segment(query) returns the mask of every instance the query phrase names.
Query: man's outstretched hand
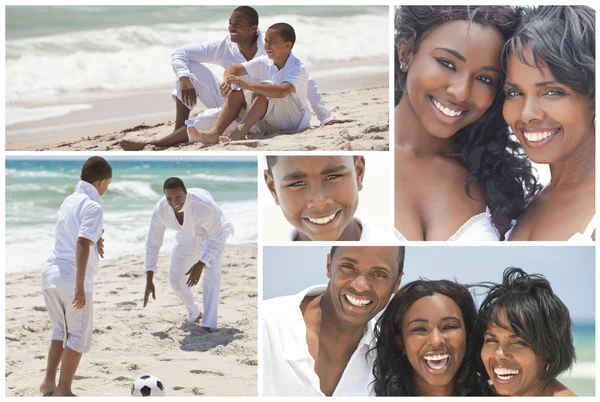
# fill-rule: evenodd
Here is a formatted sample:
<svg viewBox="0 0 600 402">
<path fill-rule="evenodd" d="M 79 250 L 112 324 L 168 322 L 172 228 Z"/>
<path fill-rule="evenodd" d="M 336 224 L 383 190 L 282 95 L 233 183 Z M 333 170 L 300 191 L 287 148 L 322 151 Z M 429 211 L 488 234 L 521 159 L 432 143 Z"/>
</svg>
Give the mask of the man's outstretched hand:
<svg viewBox="0 0 600 402">
<path fill-rule="evenodd" d="M 202 273 L 202 271 L 205 266 L 204 262 L 198 261 L 199 262 L 195 263 L 185 275 L 189 275 L 189 277 L 187 281 L 187 286 L 192 287 L 190 286 L 195 286 L 198 282 Z"/>
</svg>

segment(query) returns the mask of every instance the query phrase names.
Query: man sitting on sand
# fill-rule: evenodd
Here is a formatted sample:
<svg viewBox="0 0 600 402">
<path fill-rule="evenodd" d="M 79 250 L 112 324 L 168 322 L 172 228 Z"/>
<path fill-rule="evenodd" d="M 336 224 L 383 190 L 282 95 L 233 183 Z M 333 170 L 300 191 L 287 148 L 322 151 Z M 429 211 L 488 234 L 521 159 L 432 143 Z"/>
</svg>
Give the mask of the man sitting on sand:
<svg viewBox="0 0 600 402">
<path fill-rule="evenodd" d="M 168 147 L 189 141 L 187 130 L 185 122 L 199 99 L 207 109 L 196 119 L 205 120 L 204 126 L 211 128 L 225 102 L 225 98 L 221 94 L 219 87 L 221 81 L 202 63 L 211 63 L 227 68 L 266 54 L 264 47 L 264 39 L 258 28 L 259 18 L 256 10 L 248 6 L 242 6 L 235 9 L 229 18 L 229 34 L 226 39 L 184 46 L 176 50 L 172 56 L 172 65 L 177 78 L 175 95 L 176 109 L 176 119 L 174 131 L 165 137 L 152 141 L 140 141 L 122 140 L 120 144 L 124 150 L 141 150 L 147 145 L 153 145 L 161 147 Z M 328 125 L 347 122 L 349 120 L 337 120 L 326 106 L 314 80 L 309 77 L 308 88 L 308 99 L 321 124 Z"/>
<path fill-rule="evenodd" d="M 313 286 L 296 295 L 280 297 L 264 301 L 262 306 L 263 336 L 263 396 L 365 396 L 374 395 L 372 366 L 375 357 L 373 349 L 375 316 L 385 308 L 391 296 L 397 292 L 402 278 L 405 251 L 403 247 L 332 247 L 327 259 L 327 275 L 330 280 L 328 285 Z"/>
<path fill-rule="evenodd" d="M 44 396 L 74 396 L 71 387 L 83 353 L 89 352 L 91 346 L 93 327 L 92 319 L 93 315 L 93 278 L 98 266 L 99 258 L 104 256 L 103 247 L 103 221 L 102 196 L 106 193 L 112 177 L 112 169 L 106 160 L 100 157 L 91 157 L 83 164 L 80 179 L 73 194 L 66 198 L 59 209 L 55 233 L 55 243 L 51 257 L 45 263 L 42 274 L 42 291 L 52 326 L 52 333 L 45 376 L 39 390 Z M 58 385 L 55 377 L 60 363 L 60 375 Z"/>
<path fill-rule="evenodd" d="M 226 101 L 213 127 L 205 132 L 198 131 L 193 125 L 188 126 L 189 137 L 205 144 L 212 144 L 244 139 L 252 127 L 259 121 L 265 122 L 260 131 L 262 135 L 284 130 L 301 130 L 309 126 L 310 113 L 306 105 L 308 74 L 302 62 L 292 54 L 292 49 L 296 40 L 295 32 L 292 26 L 286 23 L 278 23 L 271 26 L 266 32 L 265 45 L 267 56 L 258 57 L 248 62 L 232 66 L 225 70 L 224 81 L 220 86 Z M 226 129 L 241 113 L 245 115 L 229 136 L 222 136 Z M 243 89 L 253 92 L 253 98 L 248 106 Z M 248 81 L 241 79 L 245 74 L 249 77 Z M 242 90 L 233 90 L 233 84 Z"/>
<path fill-rule="evenodd" d="M 171 286 L 188 310 L 187 319 L 188 323 L 194 323 L 202 316 L 202 326 L 209 331 L 217 327 L 218 298 L 220 285 L 222 257 L 227 238 L 235 232 L 229 220 L 225 217 L 209 192 L 198 188 L 188 190 L 181 179 L 172 176 L 164 182 L 163 189 L 165 196 L 157 203 L 152 216 L 150 228 L 146 244 L 146 255 L 145 270 L 147 275 L 143 308 L 147 305 L 150 293 L 155 300 L 155 288 L 153 282 L 153 276 L 157 266 L 159 252 L 163 242 L 165 230 L 169 228 L 177 231 L 170 260 L 169 279 Z M 204 314 L 202 315 L 194 296 L 191 287 L 196 285 L 204 271 L 202 289 Z"/>
</svg>

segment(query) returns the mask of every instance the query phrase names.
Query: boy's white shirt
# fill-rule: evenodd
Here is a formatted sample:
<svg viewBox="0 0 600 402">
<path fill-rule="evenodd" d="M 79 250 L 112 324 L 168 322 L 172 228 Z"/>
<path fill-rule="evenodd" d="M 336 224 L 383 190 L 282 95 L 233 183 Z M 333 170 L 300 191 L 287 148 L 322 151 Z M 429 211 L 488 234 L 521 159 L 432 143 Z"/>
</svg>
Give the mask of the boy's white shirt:
<svg viewBox="0 0 600 402">
<path fill-rule="evenodd" d="M 234 233 L 233 226 L 215 202 L 211 194 L 203 189 L 193 188 L 187 190 L 186 200 L 181 210 L 184 214 L 183 226 L 179 224 L 173 210 L 166 201 L 166 197 L 162 197 L 156 205 L 152 217 L 146 245 L 145 271 L 155 271 L 157 265 L 159 252 L 163 242 L 165 232 L 167 228 L 177 231 L 177 236 L 182 236 L 198 238 L 203 244 L 203 251 L 199 261 L 204 262 L 206 267 L 210 267 L 214 258 L 222 249 L 228 236 Z"/>
<path fill-rule="evenodd" d="M 368 221 L 356 215 L 355 214 L 353 218 L 361 225 L 362 229 L 361 236 L 359 241 L 363 242 L 386 243 L 395 242 L 395 238 L 391 232 L 389 233 L 382 229 L 378 227 L 373 225 Z M 286 241 L 293 241 L 297 236 L 299 232 L 296 228 L 292 228 L 286 235 Z"/>
<path fill-rule="evenodd" d="M 304 117 L 296 130 L 300 130 L 307 127 L 310 123 L 310 112 L 306 104 L 307 98 L 308 83 L 309 75 L 302 62 L 290 52 L 283 69 L 278 69 L 274 62 L 266 56 L 255 57 L 254 59 L 241 64 L 246 70 L 251 81 L 255 82 L 259 81 L 270 80 L 279 86 L 284 82 L 288 82 L 294 86 L 295 90 L 290 96 L 296 97 L 304 109 Z"/>
<path fill-rule="evenodd" d="M 55 232 L 55 243 L 51 256 L 44 265 L 42 276 L 42 289 L 58 288 L 73 294 L 76 280 L 76 245 L 78 237 L 82 237 L 94 242 L 91 246 L 85 276 L 84 289 L 86 293 L 93 291 L 93 278 L 97 270 L 99 259 L 96 243 L 102 235 L 103 223 L 102 199 L 96 188 L 91 184 L 84 181 L 79 181 L 73 193 L 64 200 L 57 214 L 57 222 Z"/>
<path fill-rule="evenodd" d="M 174 51 L 172 55 L 172 66 L 178 81 L 181 77 L 196 78 L 189 70 L 188 66 L 190 61 L 214 64 L 227 68 L 233 65 L 242 64 L 247 61 L 239 49 L 238 45 L 230 40 L 230 36 L 228 34 L 224 39 L 206 42 L 187 45 L 179 48 Z M 323 125 L 336 118 L 326 106 L 321 94 L 313 78 L 308 77 L 307 90 L 307 97 L 319 121 Z M 258 57 L 266 56 L 266 52 L 264 48 L 264 37 L 259 30 L 257 41 L 258 48 L 254 60 Z"/>
</svg>

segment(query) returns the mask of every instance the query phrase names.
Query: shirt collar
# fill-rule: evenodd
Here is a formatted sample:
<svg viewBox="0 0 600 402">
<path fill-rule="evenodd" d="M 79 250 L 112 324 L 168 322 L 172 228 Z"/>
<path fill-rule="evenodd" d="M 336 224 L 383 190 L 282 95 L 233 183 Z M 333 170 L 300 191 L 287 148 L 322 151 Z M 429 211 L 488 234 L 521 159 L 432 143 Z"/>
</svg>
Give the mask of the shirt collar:
<svg viewBox="0 0 600 402">
<path fill-rule="evenodd" d="M 294 305 L 295 309 L 293 313 L 289 315 L 287 319 L 293 323 L 294 329 L 292 333 L 288 335 L 288 339 L 283 342 L 283 355 L 286 360 L 291 361 L 305 359 L 311 357 L 306 342 L 306 326 L 302 314 L 300 310 L 300 306 L 305 297 L 318 296 L 324 294 L 328 285 L 315 285 L 299 293 L 294 296 Z M 358 345 L 357 350 L 365 346 L 370 349 L 374 336 L 375 318 L 368 322 L 363 332 L 363 335 Z"/>
<path fill-rule="evenodd" d="M 99 193 L 97 189 L 91 184 L 85 181 L 81 180 L 77 183 L 74 193 L 81 193 L 85 194 L 92 200 L 102 205 L 102 198 Z"/>
<path fill-rule="evenodd" d="M 190 206 L 192 201 L 191 200 L 189 189 L 186 194 L 186 196 L 184 204 L 181 209 L 180 212 L 185 212 Z"/>
</svg>

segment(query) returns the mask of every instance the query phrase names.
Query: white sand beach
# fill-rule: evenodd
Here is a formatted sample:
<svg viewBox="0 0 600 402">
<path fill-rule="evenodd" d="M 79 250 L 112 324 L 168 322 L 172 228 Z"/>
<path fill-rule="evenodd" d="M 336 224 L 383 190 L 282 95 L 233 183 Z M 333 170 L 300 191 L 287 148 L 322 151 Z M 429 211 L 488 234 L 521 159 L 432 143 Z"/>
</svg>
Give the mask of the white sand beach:
<svg viewBox="0 0 600 402">
<path fill-rule="evenodd" d="M 224 253 L 220 298 L 218 330 L 210 334 L 196 324 L 187 324 L 185 320 L 185 308 L 173 292 L 168 282 L 168 253 L 160 253 L 159 270 L 155 275 L 156 297 L 142 310 L 145 281 L 143 255 L 133 255 L 113 260 L 101 261 L 100 270 L 96 277 L 94 297 L 94 333 L 91 351 L 83 357 L 74 381 L 73 392 L 79 396 L 129 396 L 131 385 L 135 379 L 144 374 L 154 375 L 164 383 L 167 396 L 257 396 L 257 244 L 227 245 Z M 47 352 L 50 341 L 51 327 L 41 291 L 40 272 L 6 274 L 5 396 L 40 396 L 38 388 L 45 372 Z M 199 284 L 196 289 L 197 299 L 201 301 L 201 288 Z"/>
</svg>

